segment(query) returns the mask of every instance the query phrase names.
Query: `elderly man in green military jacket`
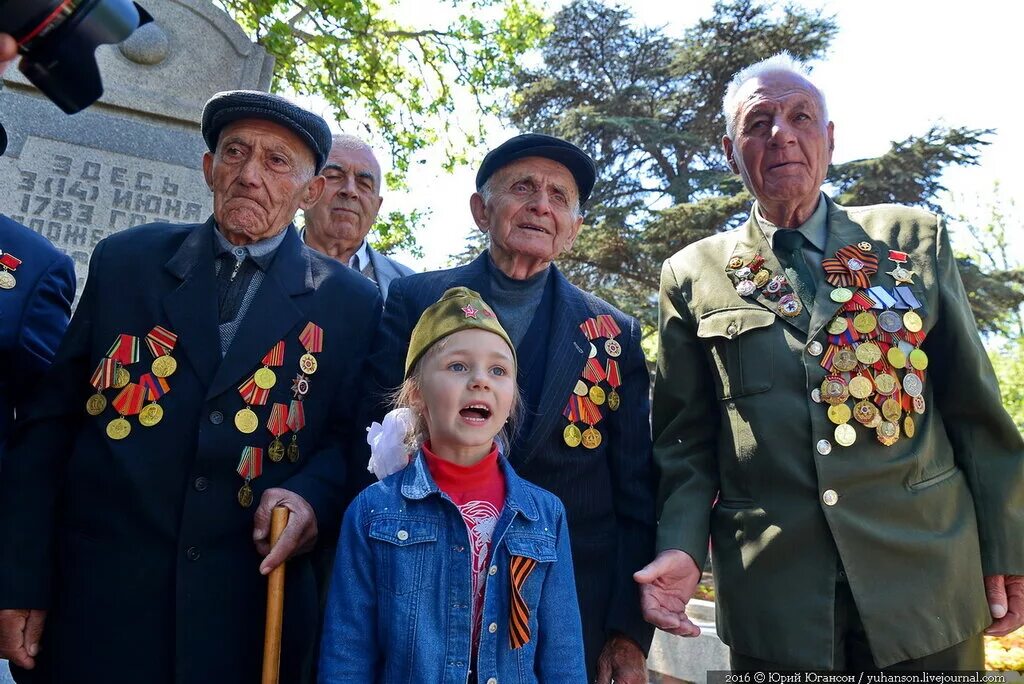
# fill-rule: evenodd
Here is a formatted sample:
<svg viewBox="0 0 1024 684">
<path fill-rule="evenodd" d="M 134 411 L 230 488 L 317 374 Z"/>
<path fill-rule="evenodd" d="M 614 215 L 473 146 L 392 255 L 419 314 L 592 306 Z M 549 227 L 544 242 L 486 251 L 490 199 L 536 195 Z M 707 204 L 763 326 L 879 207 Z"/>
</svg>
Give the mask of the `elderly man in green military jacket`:
<svg viewBox="0 0 1024 684">
<path fill-rule="evenodd" d="M 737 73 L 723 101 L 728 133 L 722 140 L 727 161 L 757 200 L 745 226 L 692 244 L 665 262 L 661 288 L 660 350 L 653 408 L 655 458 L 661 470 L 659 556 L 637 575 L 647 620 L 684 637 L 699 632 L 684 614 L 711 544 L 718 595 L 718 626 L 736 669 L 983 669 L 982 634 L 1008 634 L 1024 622 L 1024 443 L 1001 405 L 998 387 L 978 335 L 943 222 L 930 212 L 892 205 L 841 208 L 820 192 L 833 149 L 833 129 L 821 94 L 798 63 L 783 54 Z"/>
</svg>

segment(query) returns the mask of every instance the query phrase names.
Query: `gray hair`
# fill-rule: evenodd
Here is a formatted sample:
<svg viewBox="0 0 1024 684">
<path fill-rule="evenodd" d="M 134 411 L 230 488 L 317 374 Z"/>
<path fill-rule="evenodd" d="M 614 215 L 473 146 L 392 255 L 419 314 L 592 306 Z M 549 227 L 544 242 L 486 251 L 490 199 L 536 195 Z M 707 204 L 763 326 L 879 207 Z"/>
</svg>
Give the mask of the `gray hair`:
<svg viewBox="0 0 1024 684">
<path fill-rule="evenodd" d="M 722 112 L 726 122 L 726 134 L 730 139 L 734 139 L 738 105 L 738 94 L 743 85 L 747 82 L 768 73 L 787 73 L 795 75 L 808 83 L 817 97 L 824 121 L 828 122 L 828 115 L 825 97 L 821 88 L 811 80 L 810 73 L 806 66 L 787 52 L 783 51 L 771 57 L 746 67 L 735 74 L 729 83 L 722 104 Z"/>
<path fill-rule="evenodd" d="M 488 204 L 493 195 L 497 192 L 496 181 L 497 177 L 501 174 L 504 169 L 500 168 L 487 179 L 479 192 L 485 204 Z M 571 210 L 573 220 L 579 217 L 581 212 L 581 206 L 579 198 L 579 192 L 577 187 L 577 195 Z"/>
<path fill-rule="evenodd" d="M 375 192 L 380 193 L 383 185 L 383 172 L 374 152 L 372 147 L 362 139 L 354 135 L 343 133 L 337 133 L 332 135 L 332 150 L 337 149 L 347 149 L 368 152 L 377 167 L 377 172 L 374 178 L 376 187 Z"/>
</svg>

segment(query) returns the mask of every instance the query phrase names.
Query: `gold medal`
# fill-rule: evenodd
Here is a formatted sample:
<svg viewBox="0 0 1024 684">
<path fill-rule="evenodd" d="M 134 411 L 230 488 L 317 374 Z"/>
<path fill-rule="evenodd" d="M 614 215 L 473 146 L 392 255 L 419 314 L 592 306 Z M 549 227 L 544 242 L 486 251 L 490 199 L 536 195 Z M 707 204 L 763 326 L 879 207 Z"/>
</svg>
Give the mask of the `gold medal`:
<svg viewBox="0 0 1024 684">
<path fill-rule="evenodd" d="M 617 411 L 619 409 L 621 400 L 619 394 L 613 389 L 608 393 L 607 400 L 607 404 L 609 408 L 613 411 Z"/>
<path fill-rule="evenodd" d="M 254 380 L 257 386 L 261 389 L 271 389 L 276 383 L 276 374 L 268 367 L 264 367 L 257 370 L 254 374 Z M 314 372 L 315 370 L 315 359 L 311 356 L 309 358 L 313 358 Z"/>
<path fill-rule="evenodd" d="M 743 260 L 739 257 L 732 257 L 728 263 L 728 268 L 734 270 L 740 268 L 743 264 Z"/>
<path fill-rule="evenodd" d="M 0 288 L 7 290 L 12 289 L 16 286 L 16 280 L 13 274 L 10 271 L 4 270 L 0 272 Z"/>
<path fill-rule="evenodd" d="M 827 411 L 827 414 L 830 421 L 837 425 L 840 425 L 848 422 L 851 417 L 851 409 L 845 403 L 839 404 L 831 405 Z"/>
<path fill-rule="evenodd" d="M 162 407 L 156 403 L 151 403 L 143 408 L 139 415 L 140 424 L 146 427 L 150 427 L 154 426 L 160 422 L 164 414 Z"/>
<path fill-rule="evenodd" d="M 151 365 L 152 373 L 158 377 L 166 378 L 173 374 L 176 370 L 177 364 L 176 360 L 171 355 L 163 355 L 155 359 Z"/>
<path fill-rule="evenodd" d="M 923 350 L 918 348 L 913 350 L 909 355 L 909 361 L 911 366 L 917 370 L 925 370 L 928 366 L 928 356 Z"/>
<path fill-rule="evenodd" d="M 771 272 L 767 269 L 761 268 L 754 276 L 754 284 L 758 289 L 765 287 L 771 278 Z"/>
<path fill-rule="evenodd" d="M 253 492 L 248 482 L 245 482 L 238 492 L 237 497 L 239 503 L 243 508 L 247 508 L 251 506 L 253 502 Z"/>
<path fill-rule="evenodd" d="M 119 365 L 115 373 L 113 387 L 119 389 L 123 388 L 128 385 L 131 379 L 129 371 L 124 367 Z"/>
<path fill-rule="evenodd" d="M 604 391 L 599 385 L 595 385 L 589 388 L 589 399 L 595 404 L 599 406 L 605 404 L 606 396 Z"/>
<path fill-rule="evenodd" d="M 844 403 L 849 397 L 848 385 L 840 378 L 836 376 L 828 376 L 823 382 L 821 386 L 821 395 L 823 400 L 830 405 L 836 405 Z"/>
<path fill-rule="evenodd" d="M 251 434 L 257 430 L 259 422 L 257 416 L 248 406 L 235 413 L 234 421 L 236 428 L 241 432 L 245 434 Z"/>
<path fill-rule="evenodd" d="M 883 403 L 881 408 L 882 416 L 889 422 L 896 423 L 900 418 L 902 414 L 902 408 L 899 402 L 898 402 L 893 399 L 886 399 Z"/>
<path fill-rule="evenodd" d="M 891 446 L 899 440 L 900 432 L 898 424 L 890 421 L 885 421 L 876 427 L 876 436 L 879 442 L 886 446 Z"/>
<path fill-rule="evenodd" d="M 908 438 L 913 438 L 916 430 L 915 424 L 911 416 L 907 415 L 904 419 L 903 425 L 904 433 Z"/>
<path fill-rule="evenodd" d="M 297 439 L 293 434 L 293 438 L 287 449 L 287 457 L 289 462 L 294 463 L 298 461 L 300 457 L 300 451 Z"/>
<path fill-rule="evenodd" d="M 577 396 L 586 396 L 588 393 L 588 387 L 583 380 L 577 380 L 576 384 L 573 391 Z"/>
<path fill-rule="evenodd" d="M 314 374 L 319 366 L 316 359 L 311 353 L 305 353 L 300 357 L 299 362 L 300 370 L 306 374 Z"/>
<path fill-rule="evenodd" d="M 854 370 L 857 365 L 857 358 L 853 350 L 848 347 L 843 347 L 838 350 L 833 359 L 833 367 L 840 372 L 849 372 Z"/>
<path fill-rule="evenodd" d="M 791 318 L 799 315 L 803 311 L 803 306 L 800 300 L 794 294 L 786 294 L 780 298 L 777 309 L 781 315 Z"/>
<path fill-rule="evenodd" d="M 574 424 L 570 423 L 563 431 L 563 440 L 570 448 L 574 448 L 580 445 L 582 440 L 582 435 L 580 429 Z"/>
<path fill-rule="evenodd" d="M 837 303 L 845 303 L 851 300 L 853 296 L 853 292 L 849 288 L 840 287 L 832 290 L 830 294 L 830 299 Z"/>
<path fill-rule="evenodd" d="M 601 445 L 602 439 L 601 433 L 595 427 L 590 427 L 582 432 L 582 443 L 585 448 L 590 449 L 594 449 Z"/>
<path fill-rule="evenodd" d="M 868 334 L 874 331 L 877 325 L 877 319 L 873 313 L 867 311 L 863 311 L 855 316 L 853 323 L 855 329 L 862 334 Z"/>
<path fill-rule="evenodd" d="M 131 424 L 122 416 L 119 417 L 111 421 L 106 428 L 106 433 L 108 437 L 114 440 L 119 440 L 123 439 L 129 435 L 131 431 Z"/>
<path fill-rule="evenodd" d="M 616 358 L 620 356 L 622 351 L 621 343 L 614 339 L 608 339 L 603 346 L 608 357 Z"/>
<path fill-rule="evenodd" d="M 878 410 L 876 406 L 869 401 L 862 400 L 856 403 L 853 410 L 853 417 L 859 422 L 864 425 L 869 426 L 878 415 Z"/>
<path fill-rule="evenodd" d="M 834 432 L 835 441 L 843 447 L 848 447 L 854 444 L 857 436 L 854 427 L 847 423 L 836 425 Z"/>
<path fill-rule="evenodd" d="M 887 359 L 890 365 L 895 369 L 904 369 L 906 366 L 907 359 L 905 354 L 896 346 L 891 346 L 887 353 Z"/>
<path fill-rule="evenodd" d="M 874 342 L 863 342 L 857 346 L 855 353 L 857 360 L 866 366 L 872 365 L 878 362 L 882 356 L 880 348 Z"/>
<path fill-rule="evenodd" d="M 842 316 L 838 316 L 829 323 L 827 330 L 830 335 L 839 335 L 845 332 L 848 328 L 848 322 L 846 318 Z"/>
<path fill-rule="evenodd" d="M 923 322 L 920 316 L 915 311 L 911 310 L 904 313 L 903 316 L 903 323 L 905 328 L 912 333 L 920 332 L 923 327 Z"/>
<path fill-rule="evenodd" d="M 874 389 L 871 381 L 862 375 L 858 375 L 850 380 L 848 385 L 851 396 L 857 399 L 864 399 L 870 396 Z"/>
<path fill-rule="evenodd" d="M 886 396 L 892 395 L 896 388 L 896 381 L 894 377 L 887 373 L 880 373 L 874 377 L 874 384 L 879 394 Z"/>
<path fill-rule="evenodd" d="M 89 397 L 86 403 L 86 410 L 89 415 L 97 416 L 101 414 L 106 407 L 108 401 L 100 392 Z"/>
<path fill-rule="evenodd" d="M 276 463 L 281 462 L 285 455 L 285 448 L 281 441 L 276 436 L 269 446 L 268 451 L 268 455 L 271 461 Z"/>
</svg>

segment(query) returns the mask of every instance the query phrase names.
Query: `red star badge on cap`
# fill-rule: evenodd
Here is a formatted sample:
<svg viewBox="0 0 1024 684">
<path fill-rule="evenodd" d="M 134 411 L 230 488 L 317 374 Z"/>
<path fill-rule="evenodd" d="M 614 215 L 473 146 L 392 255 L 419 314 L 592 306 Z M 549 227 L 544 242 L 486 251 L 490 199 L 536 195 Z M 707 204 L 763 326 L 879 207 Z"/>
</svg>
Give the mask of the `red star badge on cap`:
<svg viewBox="0 0 1024 684">
<path fill-rule="evenodd" d="M 465 318 L 476 318 L 479 311 L 471 305 L 467 305 L 461 309 L 465 314 Z"/>
</svg>

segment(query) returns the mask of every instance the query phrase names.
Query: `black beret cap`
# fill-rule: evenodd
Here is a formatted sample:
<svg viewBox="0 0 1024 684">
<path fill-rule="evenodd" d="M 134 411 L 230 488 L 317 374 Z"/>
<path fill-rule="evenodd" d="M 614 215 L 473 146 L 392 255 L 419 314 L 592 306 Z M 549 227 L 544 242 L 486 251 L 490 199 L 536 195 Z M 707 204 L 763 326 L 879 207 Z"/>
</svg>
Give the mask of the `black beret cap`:
<svg viewBox="0 0 1024 684">
<path fill-rule="evenodd" d="M 235 90 L 217 93 L 209 99 L 204 107 L 201 126 L 202 134 L 210 151 L 215 152 L 221 130 L 228 124 L 242 119 L 265 119 L 281 125 L 291 130 L 303 140 L 314 155 L 317 173 L 321 172 L 331 148 L 332 134 L 323 118 L 296 105 L 280 96 L 260 91 Z"/>
<path fill-rule="evenodd" d="M 499 169 L 515 160 L 533 156 L 547 158 L 562 164 L 570 171 L 574 178 L 577 186 L 581 205 L 587 201 L 594 186 L 596 175 L 596 165 L 589 155 L 573 144 L 563 139 L 543 134 L 528 133 L 513 137 L 488 153 L 485 157 L 476 176 L 476 187 L 478 191 L 482 189 L 487 180 Z"/>
</svg>

